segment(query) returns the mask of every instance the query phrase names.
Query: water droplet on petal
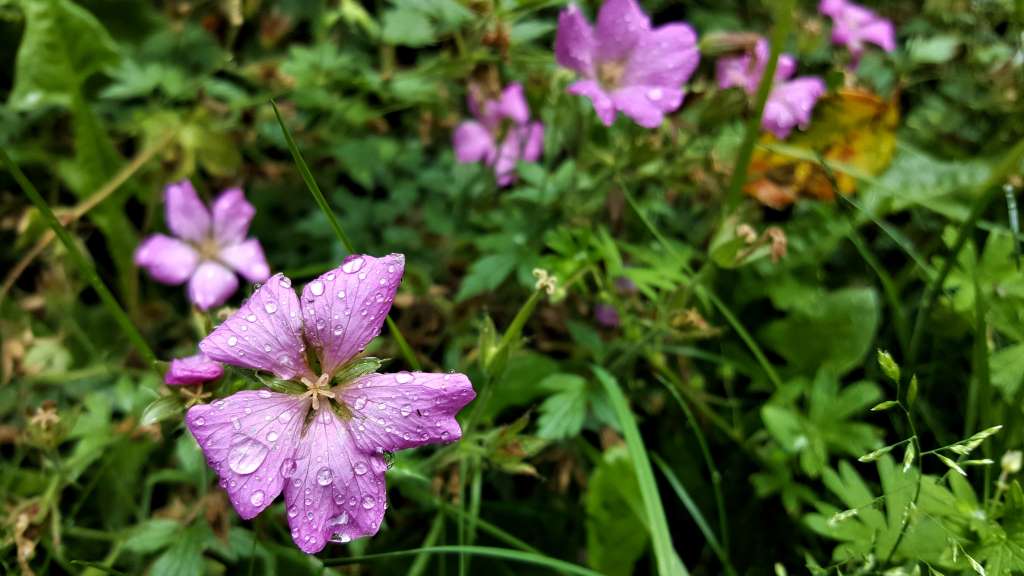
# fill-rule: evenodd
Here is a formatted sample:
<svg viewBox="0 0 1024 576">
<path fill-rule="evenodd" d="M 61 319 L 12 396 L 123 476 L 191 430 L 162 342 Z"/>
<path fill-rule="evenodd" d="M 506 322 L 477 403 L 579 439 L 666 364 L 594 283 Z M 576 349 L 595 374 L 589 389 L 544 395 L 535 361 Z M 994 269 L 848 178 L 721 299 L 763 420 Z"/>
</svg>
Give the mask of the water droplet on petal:
<svg viewBox="0 0 1024 576">
<path fill-rule="evenodd" d="M 254 506 L 260 506 L 264 503 L 265 497 L 265 493 L 261 490 L 257 490 L 251 494 L 250 499 L 250 503 Z"/>
<path fill-rule="evenodd" d="M 288 410 L 289 411 L 282 412 L 278 417 L 278 421 L 285 423 L 289 422 L 292 419 L 293 415 L 292 411 Z"/>
<path fill-rule="evenodd" d="M 347 543 L 351 541 L 351 536 L 347 533 L 342 532 L 339 536 L 339 542 L 342 543 Z"/>
<path fill-rule="evenodd" d="M 357 272 L 363 267 L 364 261 L 363 257 L 356 257 L 351 259 L 346 260 L 341 267 L 343 272 L 350 274 Z"/>
<path fill-rule="evenodd" d="M 236 346 L 237 342 L 237 337 L 233 336 L 230 336 L 227 340 L 227 344 L 232 347 Z"/>
<path fill-rule="evenodd" d="M 231 420 L 232 426 L 236 431 L 240 430 L 241 426 L 240 421 L 238 417 L 233 417 Z"/>
<path fill-rule="evenodd" d="M 663 89 L 655 87 L 648 90 L 647 92 L 647 96 L 650 100 L 655 102 L 659 101 L 663 98 L 664 94 Z"/>
<path fill-rule="evenodd" d="M 294 476 L 297 470 L 297 463 L 294 459 L 288 458 L 282 461 L 280 469 L 280 473 L 282 477 L 287 478 Z"/>
<path fill-rule="evenodd" d="M 269 431 L 266 437 L 269 442 L 274 442 L 278 439 L 279 435 L 278 433 L 274 431 Z"/>
<path fill-rule="evenodd" d="M 410 382 L 414 379 L 413 375 L 407 372 L 399 372 L 394 375 L 395 381 L 399 384 L 406 384 Z"/>
<path fill-rule="evenodd" d="M 230 469 L 237 474 L 245 475 L 250 474 L 259 468 L 265 460 L 269 450 L 266 445 L 244 434 L 236 434 L 233 438 L 228 454 L 228 464 Z"/>
<path fill-rule="evenodd" d="M 298 509 L 294 506 L 292 506 L 288 508 L 288 516 L 292 518 L 296 517 L 298 513 Z"/>
<path fill-rule="evenodd" d="M 321 281 L 317 280 L 310 284 L 310 289 L 311 293 L 315 296 L 319 296 L 323 294 L 324 290 L 324 286 Z"/>
<path fill-rule="evenodd" d="M 400 412 L 402 416 L 408 416 L 411 414 L 412 410 L 412 406 L 408 404 L 406 404 L 401 408 Z"/>
<path fill-rule="evenodd" d="M 337 293 L 337 298 L 340 299 L 344 299 L 346 295 L 344 290 L 339 290 Z"/>
<path fill-rule="evenodd" d="M 362 499 L 362 504 L 363 508 L 368 510 L 373 508 L 375 506 L 376 502 L 375 498 L 370 495 L 365 495 Z"/>
<path fill-rule="evenodd" d="M 356 475 L 362 475 L 367 474 L 368 468 L 365 462 L 360 461 L 353 464 L 353 470 Z"/>
<path fill-rule="evenodd" d="M 194 420 L 194 424 L 197 426 L 204 426 L 206 422 L 204 417 L 200 417 Z"/>
<path fill-rule="evenodd" d="M 317 483 L 322 486 L 326 486 L 330 484 L 333 480 L 333 474 L 329 468 L 323 467 L 325 468 L 321 468 L 317 474 Z"/>
<path fill-rule="evenodd" d="M 250 315 L 246 316 L 246 320 L 252 323 L 256 322 L 257 320 L 257 316 L 253 314 L 248 314 Z"/>
<path fill-rule="evenodd" d="M 272 394 L 268 391 L 266 390 L 262 390 L 258 392 L 258 394 L 259 398 L 266 399 L 270 398 Z"/>
<path fill-rule="evenodd" d="M 290 278 L 283 276 L 282 276 L 279 281 L 279 285 L 284 288 L 290 288 L 292 284 Z"/>
<path fill-rule="evenodd" d="M 266 313 L 270 314 L 274 314 L 278 309 L 278 307 L 276 303 L 272 302 L 267 302 L 264 307 Z"/>
<path fill-rule="evenodd" d="M 367 400 L 365 397 L 360 397 L 355 400 L 354 404 L 354 408 L 357 410 L 361 410 L 365 407 Z"/>
</svg>

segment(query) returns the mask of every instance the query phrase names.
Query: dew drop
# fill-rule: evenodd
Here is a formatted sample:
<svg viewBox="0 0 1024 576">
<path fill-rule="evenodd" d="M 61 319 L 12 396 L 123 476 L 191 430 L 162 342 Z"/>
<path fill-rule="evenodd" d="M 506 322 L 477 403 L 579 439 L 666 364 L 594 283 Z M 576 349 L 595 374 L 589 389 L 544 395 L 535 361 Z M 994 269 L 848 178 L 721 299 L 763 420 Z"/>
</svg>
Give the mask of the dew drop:
<svg viewBox="0 0 1024 576">
<path fill-rule="evenodd" d="M 327 273 L 326 280 L 329 281 L 334 281 L 336 276 L 333 272 L 328 274 Z"/>
<path fill-rule="evenodd" d="M 307 520 L 312 521 L 314 517 L 314 515 L 312 511 L 307 511 L 306 516 Z"/>
<path fill-rule="evenodd" d="M 294 459 L 288 458 L 281 463 L 280 472 L 281 476 L 285 478 L 289 478 L 293 477 L 296 473 L 297 469 L 297 463 Z"/>
<path fill-rule="evenodd" d="M 228 464 L 230 469 L 237 474 L 245 475 L 250 474 L 259 468 L 265 460 L 269 450 L 266 445 L 244 434 L 236 434 L 232 439 L 231 445 L 228 454 Z"/>
<path fill-rule="evenodd" d="M 251 323 L 253 323 L 257 321 L 257 316 L 254 314 L 248 314 L 250 315 L 246 316 L 246 320 L 250 322 Z"/>
<path fill-rule="evenodd" d="M 231 420 L 232 426 L 236 431 L 240 430 L 241 426 L 240 421 L 238 417 L 233 417 Z"/>
<path fill-rule="evenodd" d="M 276 303 L 272 302 L 267 302 L 264 307 L 265 311 L 269 314 L 274 314 L 278 309 L 278 307 Z"/>
<path fill-rule="evenodd" d="M 402 407 L 400 411 L 400 412 L 402 416 L 408 416 L 411 414 L 412 410 L 412 406 L 408 404 L 407 404 L 403 406 Z"/>
<path fill-rule="evenodd" d="M 346 273 L 351 274 L 359 271 L 363 267 L 364 261 L 363 257 L 356 257 L 351 259 L 347 259 L 342 265 L 342 270 Z"/>
<path fill-rule="evenodd" d="M 346 295 L 344 290 L 339 290 L 337 293 L 337 298 L 340 299 L 344 299 Z"/>
<path fill-rule="evenodd" d="M 292 284 L 291 279 L 287 277 L 283 276 L 282 276 L 279 281 L 279 285 L 284 288 L 290 288 Z"/>
<path fill-rule="evenodd" d="M 368 468 L 365 462 L 360 461 L 353 464 L 353 470 L 355 474 L 361 476 L 367 474 Z"/>
<path fill-rule="evenodd" d="M 365 495 L 362 499 L 362 507 L 367 510 L 371 509 L 375 506 L 376 502 L 374 497 L 370 495 Z"/>
<path fill-rule="evenodd" d="M 317 483 L 322 486 L 326 486 L 330 484 L 333 480 L 333 474 L 329 468 L 324 467 L 319 470 L 317 474 Z"/>
<path fill-rule="evenodd" d="M 445 431 L 441 433 L 440 437 L 442 441 L 448 441 L 450 436 L 449 432 Z"/>
<path fill-rule="evenodd" d="M 194 422 L 195 425 L 200 427 L 205 425 L 205 418 L 201 417 L 198 417 Z"/>
<path fill-rule="evenodd" d="M 250 503 L 254 506 L 260 506 L 264 503 L 265 497 L 265 493 L 261 490 L 257 490 L 251 494 L 250 499 Z"/>
<path fill-rule="evenodd" d="M 232 336 L 227 339 L 227 344 L 232 347 L 236 346 L 237 342 L 237 337 L 233 336 Z"/>
<path fill-rule="evenodd" d="M 400 372 L 395 374 L 395 381 L 399 384 L 406 384 L 410 382 L 414 379 L 413 375 L 407 372 Z"/>
<path fill-rule="evenodd" d="M 323 294 L 324 290 L 324 286 L 321 281 L 317 280 L 310 284 L 310 290 L 314 296 L 319 296 Z"/>
<path fill-rule="evenodd" d="M 272 394 L 268 391 L 266 390 L 262 390 L 258 392 L 258 394 L 259 398 L 266 399 L 270 398 Z"/>
<path fill-rule="evenodd" d="M 263 348 L 264 352 L 266 352 L 268 353 L 272 351 L 272 347 L 268 344 L 265 344 Z"/>
<path fill-rule="evenodd" d="M 360 397 L 355 400 L 354 404 L 354 408 L 357 410 L 362 410 L 365 406 L 367 401 L 365 397 Z"/>
<path fill-rule="evenodd" d="M 663 89 L 656 87 L 648 90 L 647 92 L 647 96 L 650 100 L 655 102 L 659 101 L 663 98 L 664 94 Z"/>
<path fill-rule="evenodd" d="M 274 431 L 269 431 L 266 437 L 269 442 L 274 442 L 278 439 L 279 435 L 278 433 Z"/>
<path fill-rule="evenodd" d="M 289 411 L 282 412 L 278 417 L 278 421 L 284 423 L 288 423 L 292 419 L 293 415 L 292 411 L 288 410 Z"/>
<path fill-rule="evenodd" d="M 288 508 L 288 516 L 292 518 L 296 517 L 298 515 L 298 511 L 296 507 L 292 506 Z"/>
<path fill-rule="evenodd" d="M 348 524 L 349 520 L 349 515 L 347 511 L 342 511 L 341 514 L 329 520 L 329 526 L 343 526 Z"/>
<path fill-rule="evenodd" d="M 338 542 L 343 543 L 347 543 L 351 541 L 351 537 L 348 533 L 342 532 L 339 536 Z"/>
</svg>

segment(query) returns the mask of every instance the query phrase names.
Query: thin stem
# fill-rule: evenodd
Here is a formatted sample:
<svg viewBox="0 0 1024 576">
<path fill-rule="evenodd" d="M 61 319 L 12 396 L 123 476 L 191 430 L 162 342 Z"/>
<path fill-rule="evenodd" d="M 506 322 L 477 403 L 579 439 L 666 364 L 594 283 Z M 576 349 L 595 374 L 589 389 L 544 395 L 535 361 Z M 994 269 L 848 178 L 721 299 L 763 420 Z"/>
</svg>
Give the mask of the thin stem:
<svg viewBox="0 0 1024 576">
<path fill-rule="evenodd" d="M 342 227 L 315 180 L 284 121 L 275 102 L 272 98 L 270 101 L 292 157 L 304 181 L 318 206 L 327 218 L 336 236 L 349 253 L 357 253 L 356 249 Z M 386 321 L 403 357 L 410 367 L 417 371 L 422 369 L 422 366 L 399 328 L 389 315 Z"/>
<path fill-rule="evenodd" d="M 738 151 L 725 203 L 726 212 L 731 212 L 739 203 L 753 153 L 755 143 L 761 131 L 761 118 L 773 84 L 779 56 L 789 34 L 793 17 L 795 0 L 780 0 L 775 3 L 774 18 L 775 22 L 771 37 L 770 55 L 759 84 L 755 98 L 754 113 L 748 120 L 743 141 Z"/>
<path fill-rule="evenodd" d="M 911 509 L 916 508 L 921 492 L 922 486 L 923 470 L 920 465 L 922 454 L 919 436 L 910 411 L 901 400 L 900 405 L 907 420 L 912 435 L 911 440 L 917 453 L 918 468 L 916 480 L 915 491 L 910 504 Z M 907 531 L 910 520 L 910 514 L 906 514 L 902 519 L 899 533 L 884 563 L 889 564 L 897 551 Z"/>
<path fill-rule="evenodd" d="M 424 538 L 422 548 L 429 548 L 434 546 L 439 536 L 444 525 L 444 513 L 439 511 L 433 521 L 426 537 Z M 419 576 L 424 573 L 429 564 L 431 558 L 429 554 L 423 553 L 416 557 L 408 572 L 408 576 Z"/>
<path fill-rule="evenodd" d="M 100 278 L 90 259 L 85 256 L 68 232 L 59 221 L 43 198 L 17 165 L 9 156 L 4 148 L 0 148 L 0 158 L 7 166 L 17 183 L 42 215 L 44 219 L 64 245 L 70 257 L 75 265 L 97 293 L 104 305 L 140 355 L 155 369 L 157 360 L 153 352 L 126 313 Z"/>
</svg>

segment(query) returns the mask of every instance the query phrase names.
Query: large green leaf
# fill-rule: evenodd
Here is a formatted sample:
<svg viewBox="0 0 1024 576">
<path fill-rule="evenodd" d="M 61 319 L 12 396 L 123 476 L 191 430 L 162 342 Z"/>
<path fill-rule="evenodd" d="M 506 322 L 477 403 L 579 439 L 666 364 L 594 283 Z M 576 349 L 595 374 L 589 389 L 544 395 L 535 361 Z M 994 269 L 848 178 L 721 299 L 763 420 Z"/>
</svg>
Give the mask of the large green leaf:
<svg viewBox="0 0 1024 576">
<path fill-rule="evenodd" d="M 628 453 L 624 446 L 618 446 L 607 451 L 589 480 L 585 497 L 586 513 L 587 549 L 590 565 L 602 573 L 612 576 L 633 574 L 634 563 L 644 554 L 649 538 L 639 488 Z"/>
<path fill-rule="evenodd" d="M 23 5 L 26 23 L 23 39 L 17 55 L 14 84 L 9 102 L 12 107 L 19 109 L 34 108 L 44 104 L 71 106 L 83 83 L 93 74 L 115 64 L 118 60 L 116 45 L 101 23 L 87 10 L 68 0 L 24 0 Z"/>
<path fill-rule="evenodd" d="M 817 292 L 809 298 L 791 304 L 792 308 L 788 317 L 770 324 L 763 332 L 763 341 L 782 356 L 794 367 L 805 373 L 813 373 L 820 369 L 830 370 L 840 375 L 861 364 L 872 346 L 879 323 L 880 307 L 877 292 L 872 288 L 849 288 L 829 293 Z"/>
<path fill-rule="evenodd" d="M 542 438 L 552 440 L 565 439 L 576 435 L 580 432 L 586 416 L 587 402 L 587 391 L 586 380 L 578 375 L 559 373 L 546 377 L 540 386 L 556 391 L 544 401 L 540 407 L 537 435 Z"/>
</svg>

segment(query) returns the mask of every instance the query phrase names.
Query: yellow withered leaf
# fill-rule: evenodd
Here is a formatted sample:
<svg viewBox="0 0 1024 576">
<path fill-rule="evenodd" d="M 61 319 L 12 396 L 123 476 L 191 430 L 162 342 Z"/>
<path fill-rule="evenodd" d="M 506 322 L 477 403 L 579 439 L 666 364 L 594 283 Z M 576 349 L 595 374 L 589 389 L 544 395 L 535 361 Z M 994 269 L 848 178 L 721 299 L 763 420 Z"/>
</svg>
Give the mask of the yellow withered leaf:
<svg viewBox="0 0 1024 576">
<path fill-rule="evenodd" d="M 836 185 L 844 195 L 856 192 L 857 181 L 849 172 L 876 175 L 887 167 L 893 156 L 896 141 L 895 132 L 899 118 L 898 100 L 896 96 L 886 100 L 866 90 L 845 88 L 823 98 L 818 105 L 815 116 L 807 131 L 793 133 L 783 144 L 767 132 L 762 136 L 761 145 L 756 149 L 750 165 L 750 178 L 745 188 L 746 192 L 767 206 L 781 210 L 802 195 L 830 201 L 834 198 L 832 182 L 818 161 L 818 157 L 851 168 L 847 171 L 832 170 Z M 783 153 L 779 148 L 787 148 L 798 153 Z"/>
</svg>

